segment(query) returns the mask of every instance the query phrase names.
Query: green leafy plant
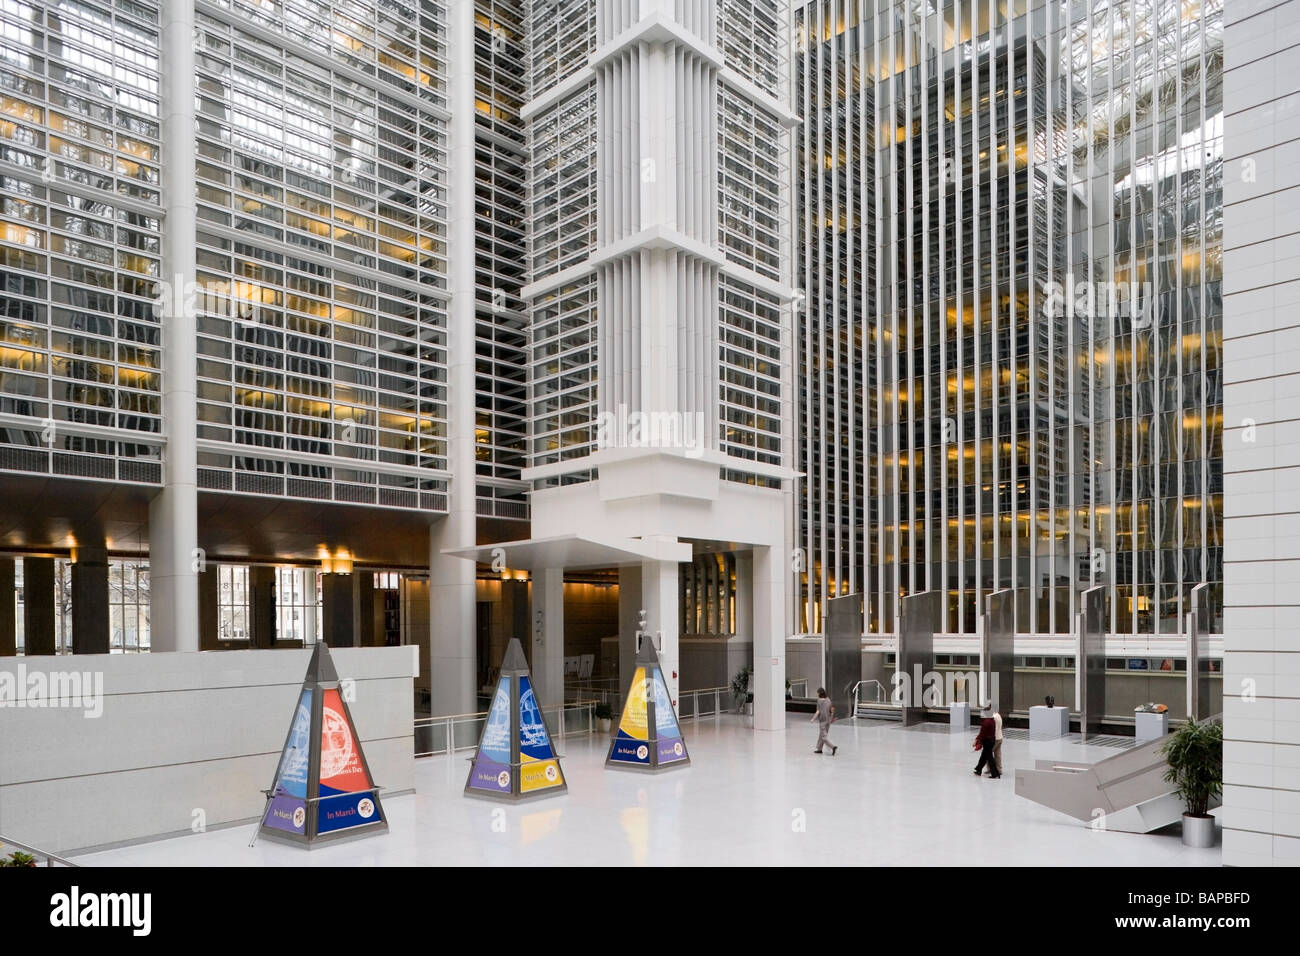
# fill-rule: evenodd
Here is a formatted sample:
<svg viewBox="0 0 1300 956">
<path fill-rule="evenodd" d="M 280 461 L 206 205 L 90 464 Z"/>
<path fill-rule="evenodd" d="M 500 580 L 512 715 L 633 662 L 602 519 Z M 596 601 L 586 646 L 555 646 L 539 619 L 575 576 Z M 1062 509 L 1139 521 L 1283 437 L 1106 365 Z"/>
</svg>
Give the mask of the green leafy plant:
<svg viewBox="0 0 1300 956">
<path fill-rule="evenodd" d="M 1164 781 L 1175 784 L 1176 792 L 1184 802 L 1187 815 L 1195 817 L 1208 817 L 1210 801 L 1220 796 L 1222 789 L 1223 759 L 1222 725 L 1218 723 L 1198 723 L 1194 720 L 1190 720 L 1178 730 L 1161 750 L 1166 757 L 1169 767 L 1164 776 Z"/>
<path fill-rule="evenodd" d="M 740 669 L 732 679 L 731 684 L 731 688 L 735 697 L 739 703 L 747 702 L 749 698 L 749 688 L 752 669 L 748 664 Z"/>
<path fill-rule="evenodd" d="M 19 851 L 15 851 L 6 858 L 0 859 L 0 867 L 36 867 L 36 856 Z"/>
<path fill-rule="evenodd" d="M 595 704 L 594 711 L 594 715 L 596 719 L 612 719 L 613 715 L 613 710 L 610 704 L 606 701 L 600 701 Z"/>
</svg>

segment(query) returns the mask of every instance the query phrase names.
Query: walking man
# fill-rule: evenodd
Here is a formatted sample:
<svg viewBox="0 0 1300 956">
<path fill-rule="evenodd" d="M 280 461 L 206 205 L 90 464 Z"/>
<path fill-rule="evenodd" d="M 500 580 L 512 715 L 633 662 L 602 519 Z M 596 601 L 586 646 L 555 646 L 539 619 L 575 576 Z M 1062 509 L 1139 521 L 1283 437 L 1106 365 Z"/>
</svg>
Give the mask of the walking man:
<svg viewBox="0 0 1300 956">
<path fill-rule="evenodd" d="M 829 745 L 833 756 L 837 751 L 837 746 L 830 742 L 828 738 L 829 727 L 834 718 L 834 707 L 824 688 L 818 688 L 817 709 L 810 721 L 816 721 L 819 725 L 819 735 L 815 752 L 822 755 L 824 745 Z"/>
</svg>

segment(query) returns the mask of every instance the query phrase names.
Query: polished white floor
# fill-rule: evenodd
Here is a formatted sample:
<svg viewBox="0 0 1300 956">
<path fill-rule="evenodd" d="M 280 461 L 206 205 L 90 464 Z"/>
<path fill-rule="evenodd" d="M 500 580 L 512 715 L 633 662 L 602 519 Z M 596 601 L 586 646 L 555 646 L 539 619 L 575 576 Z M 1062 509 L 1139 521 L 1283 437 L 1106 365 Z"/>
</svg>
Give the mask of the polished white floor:
<svg viewBox="0 0 1300 956">
<path fill-rule="evenodd" d="M 522 805 L 504 805 L 463 797 L 468 754 L 419 760 L 415 774 L 418 793 L 385 800 L 391 828 L 386 835 L 309 851 L 261 840 L 250 850 L 251 824 L 85 855 L 76 860 L 83 865 L 254 866 L 297 865 L 816 865 L 1126 865 L 1146 867 L 1220 865 L 1221 849 L 1195 850 L 1182 846 L 1178 832 L 1141 835 L 1098 831 L 1014 795 L 1014 766 L 1032 766 L 1035 759 L 1101 760 L 1116 749 L 1071 741 L 1033 742 L 1009 739 L 1004 742 L 1005 775 L 999 780 L 973 777 L 972 733 L 947 733 L 933 725 L 905 730 L 894 722 L 837 723 L 831 731 L 839 754 L 813 755 L 816 727 L 790 713 L 786 733 L 755 733 L 736 714 L 684 722 L 693 766 L 653 777 L 604 770 L 605 743 L 593 737 L 568 738 L 563 765 L 571 787 L 566 795 Z"/>
</svg>

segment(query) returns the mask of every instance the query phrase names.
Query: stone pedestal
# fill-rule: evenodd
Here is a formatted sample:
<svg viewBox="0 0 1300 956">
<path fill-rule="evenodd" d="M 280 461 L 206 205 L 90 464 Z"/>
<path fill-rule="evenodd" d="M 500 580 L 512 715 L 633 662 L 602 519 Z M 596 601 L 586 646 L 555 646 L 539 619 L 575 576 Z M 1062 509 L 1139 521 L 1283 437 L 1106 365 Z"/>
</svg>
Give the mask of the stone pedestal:
<svg viewBox="0 0 1300 956">
<path fill-rule="evenodd" d="M 1044 705 L 1038 705 L 1029 707 L 1030 731 L 1030 740 L 1037 740 L 1055 739 L 1069 735 L 1069 709 L 1062 706 L 1057 706 L 1049 708 Z"/>
<path fill-rule="evenodd" d="M 967 702 L 955 702 L 950 705 L 950 730 L 954 731 L 967 730 L 971 728 L 970 711 L 970 704 Z"/>
<path fill-rule="evenodd" d="M 1169 733 L 1169 718 L 1168 713 L 1135 712 L 1135 737 L 1140 742 L 1155 740 Z"/>
</svg>

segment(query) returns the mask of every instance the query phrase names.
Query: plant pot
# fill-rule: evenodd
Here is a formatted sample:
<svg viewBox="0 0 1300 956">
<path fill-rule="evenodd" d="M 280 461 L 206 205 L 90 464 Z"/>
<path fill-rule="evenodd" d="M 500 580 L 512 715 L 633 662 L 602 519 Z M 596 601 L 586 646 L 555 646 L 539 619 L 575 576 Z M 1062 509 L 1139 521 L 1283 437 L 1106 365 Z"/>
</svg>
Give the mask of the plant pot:
<svg viewBox="0 0 1300 956">
<path fill-rule="evenodd" d="M 1195 816 L 1184 813 L 1182 817 L 1182 841 L 1184 845 L 1197 848 L 1209 848 L 1214 846 L 1216 842 L 1215 817 L 1211 816 Z"/>
<path fill-rule="evenodd" d="M 611 730 L 611 718 L 597 718 L 597 724 L 599 732 L 603 734 L 609 734 Z"/>
</svg>

